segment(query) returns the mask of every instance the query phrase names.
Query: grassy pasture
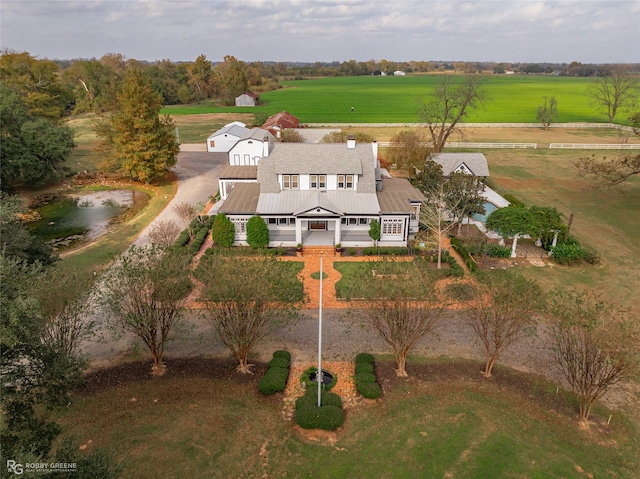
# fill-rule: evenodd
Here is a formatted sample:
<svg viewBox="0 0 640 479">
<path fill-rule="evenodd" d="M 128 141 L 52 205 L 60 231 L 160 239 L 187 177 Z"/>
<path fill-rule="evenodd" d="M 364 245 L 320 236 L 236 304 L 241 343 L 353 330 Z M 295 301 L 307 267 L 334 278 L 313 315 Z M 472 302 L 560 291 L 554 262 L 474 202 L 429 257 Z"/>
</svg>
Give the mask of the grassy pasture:
<svg viewBox="0 0 640 479">
<path fill-rule="evenodd" d="M 282 416 L 283 396 L 262 397 L 257 391 L 258 376 L 242 379 L 230 369 L 221 376 L 204 367 L 195 375 L 170 367 L 165 378 L 149 379 L 147 364 L 139 368 L 146 377 L 129 380 L 119 374 L 117 386 L 77 397 L 59 419 L 65 431 L 74 434 L 81 444 L 113 450 L 117 459 L 124 457 L 126 467 L 122 477 L 224 478 L 295 477 L 341 478 L 346 477 L 383 477 L 387 478 L 432 477 L 478 478 L 491 477 L 607 477 L 632 478 L 637 471 L 638 450 L 633 426 L 618 420 L 607 428 L 599 418 L 591 431 L 579 430 L 573 408 L 562 394 L 555 394 L 555 387 L 537 379 L 502 368 L 493 380 L 482 380 L 477 373 L 479 364 L 456 360 L 416 365 L 409 380 L 394 379 L 391 363 L 377 363 L 384 392 L 383 400 L 348 408 L 346 424 L 333 436 L 334 443 L 319 435 L 315 441 L 300 433 Z"/>
<path fill-rule="evenodd" d="M 411 75 L 403 77 L 374 77 L 370 76 L 325 78 L 309 80 L 282 81 L 283 89 L 261 92 L 260 98 L 263 105 L 250 109 L 252 113 L 265 113 L 272 114 L 285 110 L 298 117 L 304 123 L 413 123 L 417 121 L 417 107 L 420 99 L 428 97 L 441 79 L 441 75 Z M 586 94 L 586 90 L 593 80 L 584 78 L 545 76 L 496 76 L 486 76 L 485 92 L 487 97 L 483 107 L 471 113 L 464 121 L 471 122 L 505 122 L 509 123 L 536 122 L 537 107 L 543 103 L 543 96 L 554 96 L 558 102 L 559 122 L 606 122 L 606 117 L 597 113 Z M 182 115 L 224 112 L 247 113 L 248 108 L 228 107 L 219 107 L 210 102 L 192 106 L 165 107 L 161 112 L 173 115 Z"/>
</svg>

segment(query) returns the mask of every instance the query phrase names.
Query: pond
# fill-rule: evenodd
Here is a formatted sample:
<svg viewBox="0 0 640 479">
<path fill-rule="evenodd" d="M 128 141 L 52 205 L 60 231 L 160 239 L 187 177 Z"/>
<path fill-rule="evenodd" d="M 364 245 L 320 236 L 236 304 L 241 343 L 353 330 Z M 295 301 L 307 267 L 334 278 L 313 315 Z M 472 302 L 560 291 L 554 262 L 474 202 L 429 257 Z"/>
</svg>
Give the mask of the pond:
<svg viewBox="0 0 640 479">
<path fill-rule="evenodd" d="M 472 219 L 476 221 L 478 221 L 484 224 L 485 223 L 487 218 L 490 213 L 497 209 L 496 205 L 490 202 L 486 202 L 484 203 L 485 213 L 483 214 L 476 214 L 472 215 Z"/>
<path fill-rule="evenodd" d="M 134 190 L 106 190 L 75 193 L 58 196 L 35 208 L 41 218 L 28 224 L 29 231 L 49 243 L 56 250 L 74 245 L 82 241 L 93 240 L 107 233 L 116 218 L 135 207 L 136 211 L 140 205 L 144 206 L 148 202 L 149 196 L 145 193 Z"/>
</svg>

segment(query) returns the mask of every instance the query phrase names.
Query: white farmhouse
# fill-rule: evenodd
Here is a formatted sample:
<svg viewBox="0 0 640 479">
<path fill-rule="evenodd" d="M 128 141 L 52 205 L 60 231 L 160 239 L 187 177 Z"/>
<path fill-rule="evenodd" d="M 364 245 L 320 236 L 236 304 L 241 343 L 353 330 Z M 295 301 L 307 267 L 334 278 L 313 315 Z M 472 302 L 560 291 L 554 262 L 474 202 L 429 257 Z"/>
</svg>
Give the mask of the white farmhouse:
<svg viewBox="0 0 640 479">
<path fill-rule="evenodd" d="M 254 157 L 249 153 L 249 163 L 241 162 L 234 156 L 235 147 L 229 152 L 230 164 L 220 174 L 220 192 L 224 201 L 218 211 L 225 214 L 234 223 L 236 231 L 235 245 L 246 245 L 246 223 L 252 216 L 259 215 L 266 221 L 270 232 L 270 246 L 327 245 L 340 244 L 344 247 L 373 246 L 373 240 L 368 236 L 371 220 L 379 220 L 381 227 L 380 246 L 406 246 L 409 239 L 417 232 L 420 206 L 425 197 L 405 179 L 393 178 L 378 163 L 378 144 L 356 144 L 355 137 L 350 137 L 347 144 L 278 143 L 274 148 L 269 140 L 262 141 L 262 154 Z"/>
<path fill-rule="evenodd" d="M 255 127 L 247 131 L 243 137 L 238 140 L 228 153 L 229 155 L 230 165 L 237 166 L 256 166 L 263 155 L 267 154 L 272 149 L 275 142 L 275 137 L 268 131 L 259 127 Z"/>
</svg>

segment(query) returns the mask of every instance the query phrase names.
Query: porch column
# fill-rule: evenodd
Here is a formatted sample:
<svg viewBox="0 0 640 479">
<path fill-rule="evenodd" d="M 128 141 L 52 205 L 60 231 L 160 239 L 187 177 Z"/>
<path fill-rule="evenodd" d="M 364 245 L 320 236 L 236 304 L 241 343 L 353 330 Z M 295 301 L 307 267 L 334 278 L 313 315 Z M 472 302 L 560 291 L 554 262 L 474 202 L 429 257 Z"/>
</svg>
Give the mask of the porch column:
<svg viewBox="0 0 640 479">
<path fill-rule="evenodd" d="M 302 244 L 302 239 L 301 224 L 302 220 L 298 218 L 296 220 L 296 245 L 301 244 Z"/>
<path fill-rule="evenodd" d="M 336 245 L 341 243 L 341 218 L 337 218 L 335 221 L 335 233 L 334 244 Z"/>
</svg>

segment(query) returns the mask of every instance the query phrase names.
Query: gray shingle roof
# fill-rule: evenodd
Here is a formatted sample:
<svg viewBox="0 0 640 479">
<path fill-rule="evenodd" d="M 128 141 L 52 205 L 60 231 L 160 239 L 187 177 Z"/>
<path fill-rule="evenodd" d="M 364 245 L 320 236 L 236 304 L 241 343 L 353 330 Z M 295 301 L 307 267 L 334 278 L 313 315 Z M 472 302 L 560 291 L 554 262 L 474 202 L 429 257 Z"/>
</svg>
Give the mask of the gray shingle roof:
<svg viewBox="0 0 640 479">
<path fill-rule="evenodd" d="M 402 178 L 389 178 L 385 177 L 382 181 L 383 189 L 377 193 L 381 213 L 411 213 L 414 211 L 409 201 L 421 202 L 426 200 L 425 196 L 407 180 Z"/>
<path fill-rule="evenodd" d="M 476 176 L 481 177 L 489 177 L 489 171 L 486 157 L 481 153 L 439 153 L 431 155 L 431 159 L 442 166 L 444 176 L 448 176 L 463 164 Z"/>
<path fill-rule="evenodd" d="M 242 138 L 250 131 L 248 128 L 240 126 L 236 124 L 231 124 L 220 129 L 210 135 L 208 139 L 226 134 L 240 138 Z"/>
</svg>

